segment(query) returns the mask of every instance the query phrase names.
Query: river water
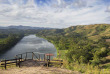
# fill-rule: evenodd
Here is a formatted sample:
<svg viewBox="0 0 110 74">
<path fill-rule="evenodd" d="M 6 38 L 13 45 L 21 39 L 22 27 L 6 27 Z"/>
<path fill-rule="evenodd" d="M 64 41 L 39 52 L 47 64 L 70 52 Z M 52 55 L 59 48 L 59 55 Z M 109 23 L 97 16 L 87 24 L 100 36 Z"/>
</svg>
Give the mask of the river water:
<svg viewBox="0 0 110 74">
<path fill-rule="evenodd" d="M 16 58 L 14 57 L 18 54 L 21 54 L 27 52 L 33 52 L 38 53 L 36 55 L 39 53 L 50 53 L 54 54 L 54 56 L 55 58 L 57 54 L 56 51 L 57 53 L 56 49 L 53 44 L 42 38 L 37 37 L 34 35 L 28 35 L 30 36 L 26 36 L 22 39 L 20 40 L 22 41 L 20 41 L 12 48 L 6 52 L 2 54 L 0 54 L 0 59 L 11 59 Z M 31 54 L 30 53 L 29 57 L 33 56 Z"/>
</svg>

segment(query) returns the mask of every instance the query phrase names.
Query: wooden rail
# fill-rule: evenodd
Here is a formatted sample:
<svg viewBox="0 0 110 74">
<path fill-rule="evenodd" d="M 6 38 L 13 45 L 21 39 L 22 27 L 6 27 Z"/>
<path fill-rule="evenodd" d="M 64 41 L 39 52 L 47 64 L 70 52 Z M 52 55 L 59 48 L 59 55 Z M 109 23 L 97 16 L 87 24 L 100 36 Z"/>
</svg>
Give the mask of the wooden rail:
<svg viewBox="0 0 110 74">
<path fill-rule="evenodd" d="M 53 55 L 51 54 L 37 53 L 38 52 L 28 52 L 24 53 L 16 55 L 15 59 L 3 60 L 1 62 L 1 67 L 4 67 L 6 70 L 8 65 L 9 66 L 11 64 L 17 64 L 15 65 L 20 67 L 20 63 L 24 61 L 29 60 L 28 58 L 28 54 L 30 54 L 31 53 L 32 57 L 31 56 L 31 60 L 36 60 L 40 62 L 43 62 L 48 65 L 47 66 L 48 68 L 50 64 L 58 64 L 62 65 L 63 64 L 63 60 L 52 60 L 49 58 Z M 42 60 L 41 58 L 41 54 L 42 54 L 43 58 Z M 35 53 L 39 54 L 38 55 L 38 56 L 35 54 Z M 23 59 L 23 55 L 25 55 L 24 57 Z M 34 59 L 35 56 L 36 59 Z"/>
<path fill-rule="evenodd" d="M 22 63 L 21 58 L 15 58 L 15 59 L 3 60 L 1 62 L 1 67 L 4 67 L 6 70 L 8 65 L 9 67 L 10 64 L 15 63 L 17 67 L 18 65 L 20 68 L 20 65 L 21 61 Z"/>
<path fill-rule="evenodd" d="M 63 64 L 63 60 L 53 60 L 49 63 L 52 64 L 59 64 L 61 67 Z"/>
<path fill-rule="evenodd" d="M 40 53 L 39 55 L 38 53 L 39 57 L 34 54 L 36 53 L 32 52 L 27 52 L 25 53 L 19 54 L 15 56 L 17 57 L 18 59 L 19 55 L 22 60 L 24 58 L 22 57 L 23 55 L 24 54 L 25 56 L 25 58 L 24 59 L 27 60 L 27 57 L 29 53 L 33 54 L 32 55 L 32 59 L 34 59 L 34 57 L 38 60 L 40 60 Z"/>
</svg>

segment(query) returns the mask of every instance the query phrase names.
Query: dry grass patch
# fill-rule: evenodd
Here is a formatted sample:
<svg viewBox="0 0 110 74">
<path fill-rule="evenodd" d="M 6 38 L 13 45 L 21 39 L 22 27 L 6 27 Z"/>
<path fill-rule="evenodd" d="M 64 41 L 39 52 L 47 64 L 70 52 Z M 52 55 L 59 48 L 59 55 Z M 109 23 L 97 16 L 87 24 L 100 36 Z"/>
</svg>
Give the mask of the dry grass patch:
<svg viewBox="0 0 110 74">
<path fill-rule="evenodd" d="M 46 68 L 48 67 L 24 67 L 20 68 L 15 68 L 4 70 L 0 70 L 0 74 L 81 74 L 79 72 L 75 71 L 73 71 L 65 69 L 58 68 L 50 67 Z"/>
</svg>

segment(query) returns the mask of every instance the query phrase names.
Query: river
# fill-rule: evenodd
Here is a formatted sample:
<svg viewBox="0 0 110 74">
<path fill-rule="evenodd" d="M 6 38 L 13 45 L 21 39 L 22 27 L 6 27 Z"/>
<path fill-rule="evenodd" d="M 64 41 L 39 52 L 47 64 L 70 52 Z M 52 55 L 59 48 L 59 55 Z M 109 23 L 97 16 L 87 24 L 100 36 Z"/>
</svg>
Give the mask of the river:
<svg viewBox="0 0 110 74">
<path fill-rule="evenodd" d="M 34 35 L 28 35 L 30 36 L 26 36 L 21 39 L 16 45 L 6 52 L 2 54 L 0 54 L 0 59 L 12 59 L 18 54 L 24 53 L 27 52 L 33 52 L 46 53 L 50 53 L 54 54 L 54 57 L 56 57 L 57 53 L 56 49 L 53 44 L 42 38 L 37 37 Z"/>
</svg>

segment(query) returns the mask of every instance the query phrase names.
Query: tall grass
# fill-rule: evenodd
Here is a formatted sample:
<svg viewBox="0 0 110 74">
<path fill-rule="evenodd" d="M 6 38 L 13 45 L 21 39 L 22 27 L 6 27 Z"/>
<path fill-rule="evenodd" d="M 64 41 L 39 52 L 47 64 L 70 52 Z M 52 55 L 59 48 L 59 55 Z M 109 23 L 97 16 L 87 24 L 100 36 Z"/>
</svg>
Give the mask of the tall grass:
<svg viewBox="0 0 110 74">
<path fill-rule="evenodd" d="M 110 74 L 110 68 L 100 68 L 100 64 L 99 66 L 94 66 L 90 64 L 86 64 L 80 63 L 80 64 L 76 62 L 69 63 L 67 60 L 65 55 L 64 54 L 68 51 L 61 50 L 57 51 L 60 53 L 58 54 L 62 56 L 56 58 L 59 59 L 63 59 L 63 64 L 62 68 L 64 68 L 75 71 L 78 71 L 82 73 L 89 74 Z"/>
<path fill-rule="evenodd" d="M 67 62 L 69 61 L 64 60 L 63 64 L 63 68 L 69 69 L 74 71 L 78 71 L 82 73 L 89 74 L 110 74 L 110 69 L 102 69 L 98 66 L 94 66 L 89 64 L 80 64 L 76 62 L 70 63 Z"/>
</svg>

